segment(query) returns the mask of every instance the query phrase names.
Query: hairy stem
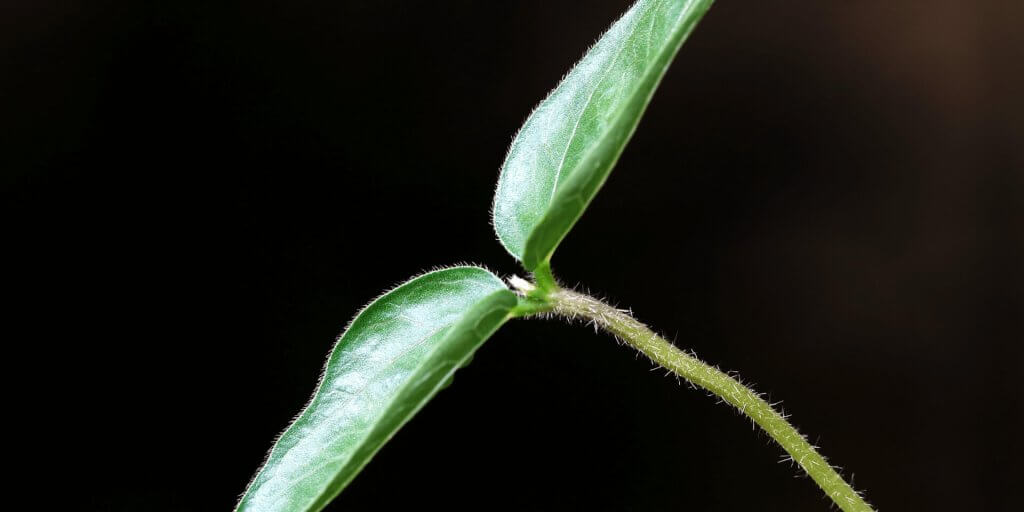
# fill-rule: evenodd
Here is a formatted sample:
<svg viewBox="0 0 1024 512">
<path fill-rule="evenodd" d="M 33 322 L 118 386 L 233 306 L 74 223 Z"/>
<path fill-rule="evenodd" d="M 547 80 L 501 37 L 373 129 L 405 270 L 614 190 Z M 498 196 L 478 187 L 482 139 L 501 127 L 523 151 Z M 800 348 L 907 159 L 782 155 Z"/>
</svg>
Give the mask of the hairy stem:
<svg viewBox="0 0 1024 512">
<path fill-rule="evenodd" d="M 654 362 L 728 402 L 763 428 L 844 512 L 871 512 L 872 508 L 862 498 L 791 424 L 756 392 L 720 370 L 681 350 L 632 317 L 628 312 L 615 308 L 587 295 L 559 288 L 546 292 L 546 301 L 552 306 L 551 313 L 568 318 L 584 318 L 621 339 L 650 358 Z M 524 292 L 533 291 L 524 287 L 521 279 L 515 286 Z"/>
</svg>

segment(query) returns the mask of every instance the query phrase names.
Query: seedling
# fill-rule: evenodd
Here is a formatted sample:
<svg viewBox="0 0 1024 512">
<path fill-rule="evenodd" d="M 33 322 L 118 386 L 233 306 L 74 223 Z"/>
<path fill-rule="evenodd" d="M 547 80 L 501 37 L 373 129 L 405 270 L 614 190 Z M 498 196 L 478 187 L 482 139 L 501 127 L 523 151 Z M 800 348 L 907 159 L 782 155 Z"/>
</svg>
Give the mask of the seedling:
<svg viewBox="0 0 1024 512">
<path fill-rule="evenodd" d="M 562 287 L 551 273 L 551 256 L 604 183 L 634 131 L 659 82 L 676 53 L 711 4 L 713 0 L 638 0 L 599 40 L 527 119 L 511 146 L 501 170 L 493 205 L 493 224 L 502 245 L 530 272 L 531 280 L 513 276 L 506 282 L 483 268 L 463 265 L 421 274 L 376 299 L 358 313 L 336 343 L 312 400 L 277 441 L 236 507 L 240 511 L 317 511 L 337 496 L 390 437 L 453 378 L 454 372 L 468 361 L 485 340 L 509 320 L 544 315 L 585 319 L 643 353 L 657 364 L 731 404 L 765 430 L 844 512 L 870 512 L 870 507 L 788 421 L 757 393 L 731 376 L 673 345 L 627 313 L 592 297 Z"/>
</svg>

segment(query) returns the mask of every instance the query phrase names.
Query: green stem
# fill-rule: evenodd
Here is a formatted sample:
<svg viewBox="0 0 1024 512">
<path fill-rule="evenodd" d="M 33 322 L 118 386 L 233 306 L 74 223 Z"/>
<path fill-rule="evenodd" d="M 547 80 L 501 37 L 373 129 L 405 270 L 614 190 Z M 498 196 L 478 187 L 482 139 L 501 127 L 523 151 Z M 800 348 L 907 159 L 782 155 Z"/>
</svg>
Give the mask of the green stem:
<svg viewBox="0 0 1024 512">
<path fill-rule="evenodd" d="M 558 290 L 560 289 L 552 273 L 549 262 L 543 262 L 535 268 L 532 274 L 539 290 L 544 293 Z"/>
<path fill-rule="evenodd" d="M 871 508 L 793 426 L 754 391 L 720 370 L 681 350 L 632 317 L 628 312 L 613 307 L 591 297 L 572 291 L 557 288 L 546 293 L 546 298 L 553 306 L 552 313 L 569 318 L 584 318 L 620 338 L 659 365 L 718 396 L 738 409 L 765 430 L 844 512 L 872 512 Z"/>
</svg>

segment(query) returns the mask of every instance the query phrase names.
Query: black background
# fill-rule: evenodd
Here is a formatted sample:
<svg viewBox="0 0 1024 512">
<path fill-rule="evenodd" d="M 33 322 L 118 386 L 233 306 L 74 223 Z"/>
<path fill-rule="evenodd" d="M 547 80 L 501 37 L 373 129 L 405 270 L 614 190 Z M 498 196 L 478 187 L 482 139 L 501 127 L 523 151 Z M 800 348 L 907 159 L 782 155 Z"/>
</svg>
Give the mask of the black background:
<svg viewBox="0 0 1024 512">
<path fill-rule="evenodd" d="M 2 195 L 12 273 L 33 283 L 18 300 L 43 316 L 22 344 L 43 347 L 70 369 L 60 404 L 82 409 L 61 438 L 76 450 L 47 471 L 85 475 L 86 491 L 65 496 L 79 510 L 228 510 L 274 439 L 308 398 L 332 341 L 360 305 L 423 269 L 459 262 L 480 262 L 502 275 L 522 272 L 492 235 L 488 214 L 495 179 L 509 140 L 529 112 L 628 1 L 98 2 L 4 2 L 0 23 L 4 64 L 0 70 Z M 1020 495 L 1024 127 L 1024 4 L 1014 1 L 902 1 L 848 2 L 719 1 L 683 49 L 613 175 L 553 260 L 557 275 L 628 307 L 672 339 L 767 392 L 881 510 L 1010 510 Z M 527 510 L 827 510 L 828 502 L 749 421 L 587 329 L 545 321 L 516 321 L 503 328 L 441 394 L 388 444 L 329 510 L 389 510 L 408 505 Z"/>
</svg>

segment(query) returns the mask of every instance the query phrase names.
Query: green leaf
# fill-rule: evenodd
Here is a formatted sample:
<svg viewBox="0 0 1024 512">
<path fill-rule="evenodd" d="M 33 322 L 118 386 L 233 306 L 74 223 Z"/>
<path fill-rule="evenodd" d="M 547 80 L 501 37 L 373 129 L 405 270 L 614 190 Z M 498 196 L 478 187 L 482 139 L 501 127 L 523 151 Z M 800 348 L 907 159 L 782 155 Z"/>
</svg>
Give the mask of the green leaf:
<svg viewBox="0 0 1024 512">
<path fill-rule="evenodd" d="M 636 127 L 654 91 L 678 49 L 711 4 L 713 0 L 638 0 L 600 39 L 529 117 L 513 141 L 501 171 L 493 209 L 494 225 L 499 238 L 507 250 L 531 270 L 548 261 L 557 246 L 576 222 L 606 179 Z"/>
<path fill-rule="evenodd" d="M 320 510 L 346 486 L 387 440 L 449 381 L 456 369 L 467 364 L 474 351 L 510 317 L 510 312 L 518 298 L 494 275 L 479 267 L 455 267 L 424 274 L 381 296 L 360 312 L 339 339 L 329 357 L 320 383 L 310 403 L 275 443 L 267 459 L 247 489 L 236 510 L 243 511 L 313 511 Z"/>
</svg>

